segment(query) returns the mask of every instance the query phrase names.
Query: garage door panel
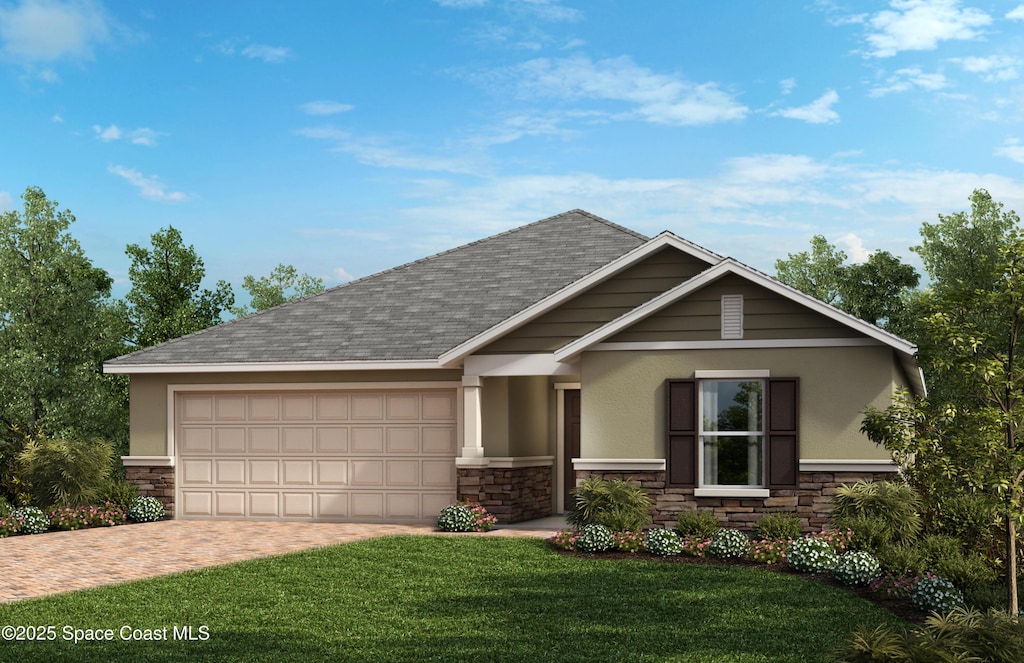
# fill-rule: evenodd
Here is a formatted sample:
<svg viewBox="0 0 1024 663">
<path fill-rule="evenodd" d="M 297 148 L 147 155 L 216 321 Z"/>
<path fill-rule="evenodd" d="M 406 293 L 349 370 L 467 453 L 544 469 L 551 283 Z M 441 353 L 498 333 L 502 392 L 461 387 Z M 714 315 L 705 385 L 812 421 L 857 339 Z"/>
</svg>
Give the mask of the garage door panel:
<svg viewBox="0 0 1024 663">
<path fill-rule="evenodd" d="M 245 484 L 245 459 L 232 459 L 230 460 L 215 460 L 216 473 L 215 475 L 218 484 Z"/>
<path fill-rule="evenodd" d="M 377 427 L 355 427 L 350 430 L 351 446 L 352 453 L 381 454 L 384 450 L 384 426 Z"/>
<path fill-rule="evenodd" d="M 394 390 L 342 391 L 221 392 L 179 394 L 175 409 L 179 475 L 178 497 L 183 517 L 432 522 L 443 507 L 454 501 L 456 492 L 456 392 L 451 389 L 419 392 Z"/>
<path fill-rule="evenodd" d="M 254 453 L 278 453 L 280 450 L 280 429 L 276 428 L 257 427 L 259 428 L 249 428 L 249 452 Z"/>
<path fill-rule="evenodd" d="M 181 429 L 180 440 L 181 451 L 185 453 L 210 453 L 213 449 L 214 428 L 210 427 L 203 427 L 199 428 L 191 427 Z"/>
<path fill-rule="evenodd" d="M 282 450 L 286 453 L 301 453 L 308 454 L 313 451 L 314 443 L 314 429 L 310 427 L 297 428 L 291 427 L 286 427 L 281 429 L 282 441 Z"/>
<path fill-rule="evenodd" d="M 214 431 L 214 444 L 213 451 L 218 454 L 244 453 L 246 448 L 246 429 L 243 427 L 236 427 L 218 426 Z"/>
</svg>

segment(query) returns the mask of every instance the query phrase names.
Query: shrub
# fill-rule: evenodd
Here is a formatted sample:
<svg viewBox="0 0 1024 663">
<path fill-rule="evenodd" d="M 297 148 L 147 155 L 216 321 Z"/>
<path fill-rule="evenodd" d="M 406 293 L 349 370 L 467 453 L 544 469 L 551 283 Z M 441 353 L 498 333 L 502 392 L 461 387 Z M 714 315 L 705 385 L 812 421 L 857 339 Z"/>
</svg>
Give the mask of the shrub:
<svg viewBox="0 0 1024 663">
<path fill-rule="evenodd" d="M 654 554 L 664 556 L 671 556 L 680 554 L 683 549 L 683 540 L 674 530 L 664 528 L 650 530 L 647 534 L 645 542 L 645 546 L 648 551 Z"/>
<path fill-rule="evenodd" d="M 488 512 L 484 506 L 477 504 L 468 504 L 475 523 L 475 530 L 479 532 L 486 532 L 492 530 L 494 526 L 497 522 L 497 518 Z"/>
<path fill-rule="evenodd" d="M 36 507 L 28 506 L 16 508 L 11 515 L 18 521 L 18 534 L 36 534 L 46 532 L 50 526 L 49 520 L 42 510 Z"/>
<path fill-rule="evenodd" d="M 18 532 L 19 522 L 13 515 L 0 517 L 0 538 L 8 537 Z"/>
<path fill-rule="evenodd" d="M 935 576 L 930 576 L 919 580 L 911 591 L 910 598 L 913 604 L 924 612 L 933 612 L 945 614 L 956 608 L 964 605 L 964 599 L 962 593 L 947 579 Z"/>
<path fill-rule="evenodd" d="M 874 553 L 878 553 L 893 545 L 890 525 L 886 519 L 879 517 L 859 514 L 836 520 L 852 532 L 850 547 L 856 550 Z"/>
<path fill-rule="evenodd" d="M 721 527 L 712 511 L 700 511 L 696 509 L 682 512 L 678 515 L 675 529 L 680 536 L 686 537 L 691 536 L 705 538 L 710 538 Z"/>
<path fill-rule="evenodd" d="M 48 516 L 50 521 L 51 527 L 56 530 L 67 531 L 72 531 L 86 527 L 86 519 L 78 507 L 56 507 L 49 512 Z"/>
<path fill-rule="evenodd" d="M 853 534 L 851 530 L 846 529 L 840 530 L 822 530 L 809 536 L 813 536 L 827 543 L 837 555 L 846 551 L 850 546 Z"/>
<path fill-rule="evenodd" d="M 801 536 L 802 528 L 800 519 L 794 515 L 786 513 L 770 513 L 761 518 L 754 527 L 754 532 L 759 539 L 768 540 L 775 540 L 794 539 Z"/>
<path fill-rule="evenodd" d="M 584 525 L 580 530 L 580 533 L 575 546 L 576 550 L 591 553 L 596 553 L 603 552 L 612 547 L 613 539 L 611 530 L 603 525 L 592 525 Z"/>
<path fill-rule="evenodd" d="M 846 553 L 839 558 L 833 572 L 835 578 L 846 584 L 853 585 L 867 585 L 880 574 L 880 564 L 874 556 L 867 552 L 856 551 Z"/>
<path fill-rule="evenodd" d="M 915 585 L 922 579 L 922 575 L 884 572 L 869 583 L 870 590 L 881 598 L 899 600 L 908 598 Z"/>
<path fill-rule="evenodd" d="M 928 568 L 928 561 L 916 546 L 892 546 L 878 551 L 877 556 L 882 567 L 892 572 L 900 574 L 921 574 Z"/>
<path fill-rule="evenodd" d="M 127 515 L 130 519 L 136 522 L 150 522 L 158 520 L 164 516 L 164 508 L 162 503 L 158 499 L 148 496 L 143 496 L 135 499 L 128 508 Z M 450 531 L 469 531 L 467 530 L 447 530 Z M 441 526 L 439 517 L 439 527 Z M 451 507 L 445 507 L 446 510 Z M 444 514 L 444 510 L 442 510 L 442 515 Z"/>
<path fill-rule="evenodd" d="M 96 500 L 112 469 L 113 445 L 105 440 L 70 440 L 38 438 L 28 441 L 17 457 L 18 474 L 25 485 L 33 503 L 46 508 L 54 506 L 72 506 L 91 503 Z"/>
<path fill-rule="evenodd" d="M 761 540 L 755 540 L 750 542 L 747 554 L 748 558 L 755 562 L 763 564 L 772 564 L 780 562 L 785 559 L 785 552 L 791 540 L 769 539 L 763 539 Z"/>
<path fill-rule="evenodd" d="M 119 505 L 112 502 L 107 502 L 100 506 L 80 507 L 89 527 L 106 527 L 127 524 L 127 512 Z M 163 513 L 161 504 L 161 514 Z"/>
<path fill-rule="evenodd" d="M 975 552 L 965 552 L 962 541 L 953 537 L 941 535 L 929 535 L 920 540 L 917 545 L 921 555 L 927 560 L 927 568 L 935 574 L 948 579 L 961 588 L 971 588 L 993 583 L 998 579 L 998 573 L 986 558 Z"/>
<path fill-rule="evenodd" d="M 548 539 L 548 543 L 559 550 L 571 551 L 575 549 L 575 545 L 579 537 L 579 531 L 572 529 L 561 529 Z"/>
<path fill-rule="evenodd" d="M 8 502 L 4 498 L 0 497 L 0 518 L 8 517 L 11 513 L 12 508 Z"/>
<path fill-rule="evenodd" d="M 852 663 L 866 663 L 876 661 L 982 661 L 993 663 L 1013 663 L 1024 660 L 1024 622 L 998 611 L 983 613 L 972 610 L 956 609 L 946 615 L 934 615 L 926 619 L 924 625 L 905 632 L 881 626 L 869 631 L 861 626 L 854 632 L 845 647 L 834 653 L 835 660 Z"/>
<path fill-rule="evenodd" d="M 644 535 L 640 532 L 623 531 L 625 532 L 617 532 L 613 533 L 613 547 L 618 550 L 629 553 L 636 553 L 643 549 L 644 545 Z"/>
<path fill-rule="evenodd" d="M 736 558 L 744 556 L 747 552 L 748 544 L 748 539 L 743 533 L 736 529 L 722 528 L 717 531 L 713 536 L 708 550 L 714 556 L 720 558 Z"/>
<path fill-rule="evenodd" d="M 682 554 L 702 558 L 706 558 L 712 539 L 699 536 L 690 536 L 680 537 L 682 542 Z"/>
<path fill-rule="evenodd" d="M 841 529 L 853 529 L 852 522 L 866 517 L 878 519 L 882 522 L 881 530 L 873 532 L 872 536 L 879 536 L 887 542 L 902 543 L 911 541 L 917 537 L 922 528 L 922 520 L 919 514 L 921 503 L 919 495 L 908 484 L 893 481 L 879 482 L 859 481 L 852 485 L 841 485 L 832 499 L 833 508 L 832 517 L 837 527 Z"/>
<path fill-rule="evenodd" d="M 119 505 L 126 511 L 138 496 L 138 486 L 134 483 L 121 479 L 109 479 L 103 486 L 99 492 L 99 501 L 104 503 L 109 502 Z"/>
<path fill-rule="evenodd" d="M 786 552 L 786 558 L 791 567 L 799 571 L 811 573 L 823 573 L 834 569 L 838 561 L 836 553 L 828 541 L 814 535 L 810 535 L 793 541 L 789 545 Z"/>
<path fill-rule="evenodd" d="M 592 524 L 602 525 L 613 531 L 641 531 L 653 521 L 650 512 L 653 502 L 644 490 L 639 486 L 619 480 L 605 480 L 599 477 L 592 477 L 583 481 L 573 490 L 574 504 L 567 517 L 567 522 L 579 528 Z"/>
</svg>

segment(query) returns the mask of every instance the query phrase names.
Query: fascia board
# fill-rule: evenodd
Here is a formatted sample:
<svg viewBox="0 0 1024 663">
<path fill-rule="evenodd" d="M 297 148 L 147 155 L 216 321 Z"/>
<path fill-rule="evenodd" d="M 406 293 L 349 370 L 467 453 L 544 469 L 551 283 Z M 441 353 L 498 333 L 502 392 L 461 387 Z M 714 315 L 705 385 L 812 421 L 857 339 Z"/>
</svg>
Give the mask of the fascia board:
<svg viewBox="0 0 1024 663">
<path fill-rule="evenodd" d="M 669 232 L 665 231 L 641 245 L 525 309 L 444 353 L 437 359 L 442 367 L 455 367 L 466 357 L 508 333 L 553 309 L 600 282 L 628 268 L 642 259 L 663 248 L 669 247 L 677 249 L 712 265 L 721 261 L 722 257 L 697 245 L 687 241 Z"/>
<path fill-rule="evenodd" d="M 170 364 L 103 364 L 103 373 L 110 374 L 211 373 L 242 373 L 306 371 L 399 370 L 422 369 L 441 369 L 436 359 L 422 360 L 352 361 L 330 362 L 271 362 Z"/>
</svg>

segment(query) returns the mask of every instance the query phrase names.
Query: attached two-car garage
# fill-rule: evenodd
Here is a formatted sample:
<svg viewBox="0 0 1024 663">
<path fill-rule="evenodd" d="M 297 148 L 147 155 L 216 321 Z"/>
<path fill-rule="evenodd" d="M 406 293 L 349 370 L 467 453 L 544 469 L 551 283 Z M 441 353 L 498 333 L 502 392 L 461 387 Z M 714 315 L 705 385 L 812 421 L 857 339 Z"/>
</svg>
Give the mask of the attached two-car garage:
<svg viewBox="0 0 1024 663">
<path fill-rule="evenodd" d="M 178 518 L 211 518 L 284 519 L 363 522 L 431 522 L 442 508 L 456 499 L 457 402 L 455 389 L 380 390 L 241 391 L 179 391 L 173 395 L 174 416 L 173 443 L 176 450 Z"/>
</svg>

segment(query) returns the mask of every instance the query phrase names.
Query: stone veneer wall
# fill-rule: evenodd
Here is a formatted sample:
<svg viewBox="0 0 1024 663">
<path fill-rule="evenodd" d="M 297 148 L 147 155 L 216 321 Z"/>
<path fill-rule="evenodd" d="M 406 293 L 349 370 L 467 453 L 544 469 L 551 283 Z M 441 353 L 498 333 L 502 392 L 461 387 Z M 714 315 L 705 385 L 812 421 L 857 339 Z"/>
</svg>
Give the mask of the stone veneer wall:
<svg viewBox="0 0 1024 663">
<path fill-rule="evenodd" d="M 775 512 L 792 513 L 800 518 L 804 531 L 817 531 L 829 524 L 831 500 L 840 484 L 855 482 L 859 480 L 877 481 L 892 480 L 896 474 L 888 472 L 801 472 L 799 488 L 787 490 L 773 489 L 772 496 L 766 498 L 694 497 L 694 488 L 681 488 L 665 487 L 665 471 L 628 471 L 624 472 L 576 470 L 576 482 L 597 475 L 608 480 L 620 479 L 638 484 L 643 487 L 654 501 L 654 523 L 656 527 L 673 526 L 679 513 L 691 509 L 712 510 L 721 525 L 750 531 L 763 514 Z"/>
<path fill-rule="evenodd" d="M 140 496 L 153 496 L 162 502 L 165 508 L 167 516 L 171 518 L 175 517 L 175 468 L 166 466 L 125 466 L 125 477 L 127 481 L 134 483 L 138 486 Z"/>
<path fill-rule="evenodd" d="M 458 478 L 457 499 L 481 504 L 502 523 L 513 523 L 552 515 L 552 465 L 544 466 L 509 468 L 477 467 L 457 467 Z"/>
</svg>

